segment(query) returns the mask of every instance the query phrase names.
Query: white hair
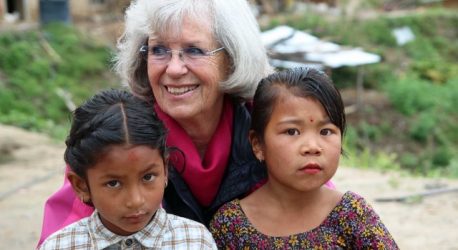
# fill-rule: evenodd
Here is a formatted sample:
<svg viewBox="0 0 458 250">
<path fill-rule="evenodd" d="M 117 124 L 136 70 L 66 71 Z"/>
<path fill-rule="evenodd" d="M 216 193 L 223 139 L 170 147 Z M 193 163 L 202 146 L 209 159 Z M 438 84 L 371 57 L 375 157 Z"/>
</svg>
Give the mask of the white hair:
<svg viewBox="0 0 458 250">
<path fill-rule="evenodd" d="M 223 92 L 244 100 L 248 100 L 252 98 L 259 81 L 273 71 L 268 62 L 268 58 L 260 36 L 259 26 L 246 0 L 134 0 L 125 13 L 125 30 L 123 35 L 118 41 L 118 53 L 114 59 L 115 63 L 115 69 L 126 84 L 128 84 L 133 92 L 143 97 L 154 98 L 147 74 L 147 65 L 146 61 L 139 51 L 140 47 L 147 44 L 148 37 L 155 36 L 179 34 L 184 18 L 188 18 L 202 23 L 206 21 L 213 32 L 215 40 L 223 46 L 230 59 L 230 75 L 226 80 L 220 83 L 220 87 Z"/>
</svg>

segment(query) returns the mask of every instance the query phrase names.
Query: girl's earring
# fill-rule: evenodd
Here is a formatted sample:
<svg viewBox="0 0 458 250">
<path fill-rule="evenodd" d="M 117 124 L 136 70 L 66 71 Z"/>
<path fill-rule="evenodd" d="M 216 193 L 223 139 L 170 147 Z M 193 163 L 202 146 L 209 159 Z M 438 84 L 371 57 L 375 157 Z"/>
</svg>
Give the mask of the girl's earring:
<svg viewBox="0 0 458 250">
<path fill-rule="evenodd" d="M 80 199 L 82 203 L 85 203 L 85 197 L 82 193 L 82 195 L 80 195 Z"/>
<path fill-rule="evenodd" d="M 167 179 L 165 182 L 165 189 L 167 187 L 168 183 Z"/>
</svg>

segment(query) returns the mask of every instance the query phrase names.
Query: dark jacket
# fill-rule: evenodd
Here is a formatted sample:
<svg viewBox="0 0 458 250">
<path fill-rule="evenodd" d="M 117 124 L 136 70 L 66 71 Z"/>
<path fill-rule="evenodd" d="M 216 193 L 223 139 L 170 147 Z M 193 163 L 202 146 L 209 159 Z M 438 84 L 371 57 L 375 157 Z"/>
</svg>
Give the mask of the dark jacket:
<svg viewBox="0 0 458 250">
<path fill-rule="evenodd" d="M 169 183 L 164 193 L 163 206 L 167 212 L 173 214 L 191 219 L 202 223 L 207 226 L 218 208 L 225 203 L 237 198 L 241 198 L 256 186 L 255 185 L 266 179 L 267 175 L 266 170 L 255 157 L 248 139 L 248 133 L 250 126 L 251 118 L 250 114 L 245 105 L 239 104 L 234 104 L 234 111 L 233 134 L 230 158 L 220 186 L 217 194 L 210 206 L 206 207 L 201 206 L 191 192 L 189 188 L 180 175 L 173 167 L 169 168 Z"/>
</svg>

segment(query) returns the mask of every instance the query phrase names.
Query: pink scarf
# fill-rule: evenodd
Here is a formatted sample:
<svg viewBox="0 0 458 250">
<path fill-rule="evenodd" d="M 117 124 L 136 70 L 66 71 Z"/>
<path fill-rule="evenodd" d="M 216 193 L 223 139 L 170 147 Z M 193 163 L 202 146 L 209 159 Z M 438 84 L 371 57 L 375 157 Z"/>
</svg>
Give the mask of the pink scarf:
<svg viewBox="0 0 458 250">
<path fill-rule="evenodd" d="M 233 112 L 232 102 L 226 97 L 224 101 L 223 110 L 218 126 L 208 146 L 203 161 L 201 158 L 195 145 L 184 129 L 172 118 L 161 110 L 157 104 L 153 105 L 158 116 L 165 124 L 169 132 L 167 139 L 167 146 L 171 147 L 175 147 L 182 151 L 185 156 L 185 158 L 178 152 L 172 151 L 170 157 L 171 164 L 175 167 L 189 187 L 192 193 L 200 204 L 204 206 L 209 206 L 215 197 L 218 190 L 227 165 L 230 153 L 232 138 Z"/>
</svg>

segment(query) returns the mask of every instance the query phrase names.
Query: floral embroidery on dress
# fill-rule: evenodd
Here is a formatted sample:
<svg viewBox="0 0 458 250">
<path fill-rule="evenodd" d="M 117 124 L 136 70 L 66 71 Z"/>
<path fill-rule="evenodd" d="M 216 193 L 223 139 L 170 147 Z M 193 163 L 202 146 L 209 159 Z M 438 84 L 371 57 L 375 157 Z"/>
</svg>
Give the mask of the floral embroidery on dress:
<svg viewBox="0 0 458 250">
<path fill-rule="evenodd" d="M 293 235 L 282 237 L 276 237 L 265 235 L 256 230 L 250 222 L 242 210 L 240 204 L 240 200 L 236 199 L 222 206 L 215 215 L 210 224 L 210 229 L 217 244 L 219 249 L 399 249 L 394 240 L 371 206 L 359 195 L 349 191 L 345 193 L 339 203 L 330 213 L 320 226 L 309 231 Z"/>
</svg>

